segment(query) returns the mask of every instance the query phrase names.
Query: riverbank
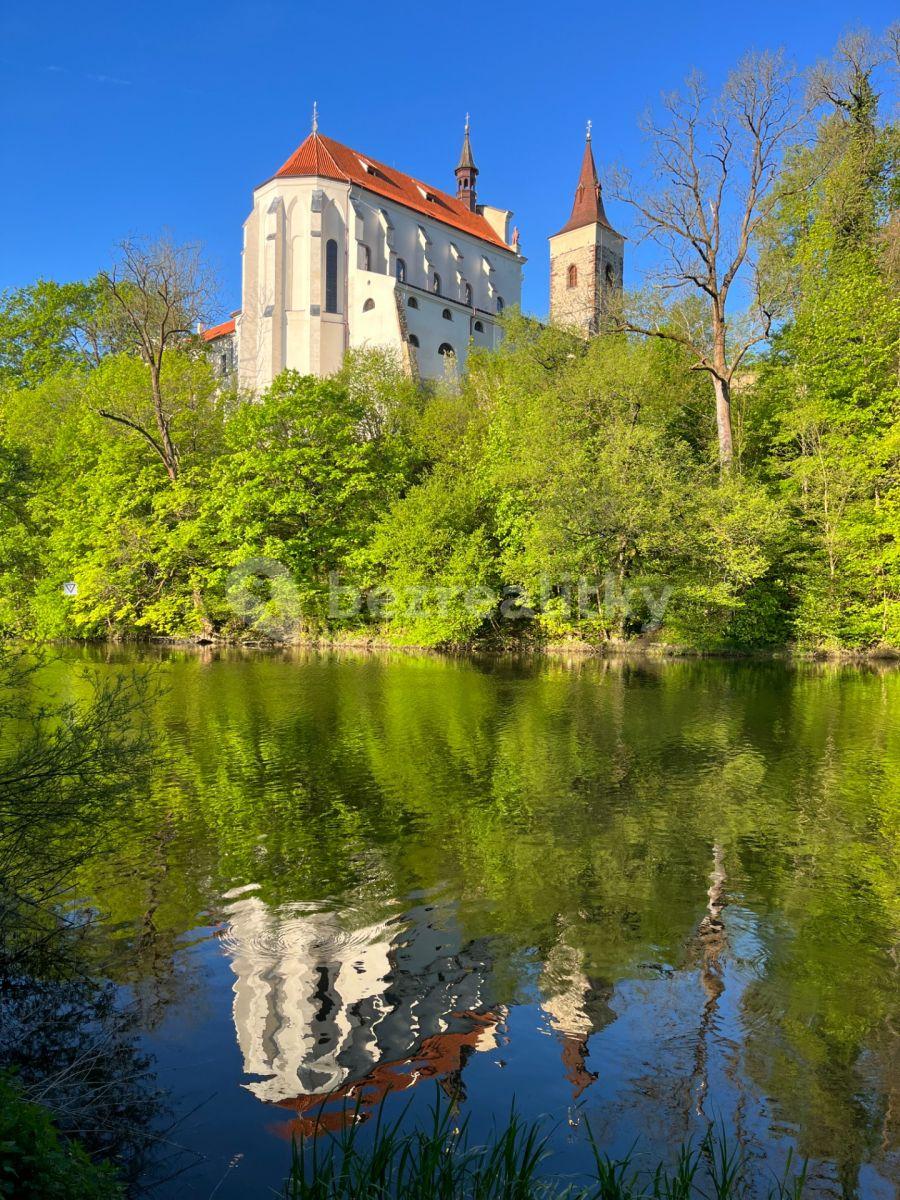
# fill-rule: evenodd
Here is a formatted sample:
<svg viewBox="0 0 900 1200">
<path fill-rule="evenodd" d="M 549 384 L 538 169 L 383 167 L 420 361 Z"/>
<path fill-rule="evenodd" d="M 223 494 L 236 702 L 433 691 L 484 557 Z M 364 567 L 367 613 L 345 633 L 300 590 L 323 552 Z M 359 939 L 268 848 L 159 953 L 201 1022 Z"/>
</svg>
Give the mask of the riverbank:
<svg viewBox="0 0 900 1200">
<path fill-rule="evenodd" d="M 708 648 L 645 640 L 613 640 L 597 643 L 584 640 L 544 641 L 536 639 L 514 639 L 429 646 L 376 635 L 333 637 L 313 636 L 282 640 L 222 637 L 218 636 L 81 639 L 54 640 L 53 645 L 98 645 L 151 646 L 202 650 L 210 648 L 260 650 L 266 651 L 296 649 L 328 651 L 393 652 L 445 656 L 483 656 L 487 655 L 536 657 L 625 658 L 664 660 L 762 661 L 900 664 L 900 647 L 880 646 L 869 648 L 804 647 L 790 646 L 760 649 Z"/>
</svg>

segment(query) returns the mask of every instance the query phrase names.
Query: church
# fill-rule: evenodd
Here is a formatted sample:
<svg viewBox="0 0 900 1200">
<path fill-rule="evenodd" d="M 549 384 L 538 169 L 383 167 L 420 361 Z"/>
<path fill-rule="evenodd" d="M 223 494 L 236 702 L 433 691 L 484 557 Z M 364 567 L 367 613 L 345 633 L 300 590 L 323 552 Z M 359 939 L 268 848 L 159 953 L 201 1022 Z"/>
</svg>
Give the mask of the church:
<svg viewBox="0 0 900 1200">
<path fill-rule="evenodd" d="M 503 335 L 499 319 L 505 307 L 520 305 L 524 259 L 510 210 L 480 202 L 468 116 L 455 176 L 455 194 L 443 191 L 320 134 L 315 108 L 311 133 L 274 174 L 254 190 L 252 211 L 244 224 L 242 263 L 242 308 L 228 321 L 201 332 L 217 369 L 248 392 L 259 393 L 285 368 L 324 377 L 338 370 L 349 348 L 391 348 L 412 376 L 428 381 L 464 368 L 470 346 L 493 348 Z M 597 331 L 607 294 L 622 287 L 624 239 L 612 228 L 605 213 L 592 150 L 590 123 L 569 221 L 550 239 L 550 319 L 592 336 Z"/>
</svg>

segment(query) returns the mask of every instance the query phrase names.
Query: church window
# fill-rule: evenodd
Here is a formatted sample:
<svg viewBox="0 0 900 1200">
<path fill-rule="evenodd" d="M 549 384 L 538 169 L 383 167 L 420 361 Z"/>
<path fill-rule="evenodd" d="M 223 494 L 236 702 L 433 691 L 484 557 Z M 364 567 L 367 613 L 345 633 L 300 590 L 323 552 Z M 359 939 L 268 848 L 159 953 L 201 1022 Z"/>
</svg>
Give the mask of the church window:
<svg viewBox="0 0 900 1200">
<path fill-rule="evenodd" d="M 359 266 L 361 270 L 367 271 L 371 271 L 371 248 L 367 245 L 360 242 L 359 249 Z"/>
<path fill-rule="evenodd" d="M 396 262 L 396 280 L 401 283 L 406 283 L 406 263 L 402 258 L 398 258 Z"/>
<path fill-rule="evenodd" d="M 420 344 L 419 339 L 416 334 L 409 334 L 408 341 L 411 346 L 418 348 Z"/>
<path fill-rule="evenodd" d="M 419 309 L 418 299 L 414 296 L 409 296 L 407 303 L 408 307 L 412 309 Z"/>
<path fill-rule="evenodd" d="M 329 239 L 326 244 L 325 265 L 325 313 L 338 313 L 338 247 L 336 239 Z"/>
<path fill-rule="evenodd" d="M 616 281 L 614 269 L 612 263 L 607 263 L 605 269 L 605 280 L 607 287 L 611 288 L 616 286 Z"/>
<path fill-rule="evenodd" d="M 436 272 L 433 273 L 432 290 L 434 294 L 439 295 L 441 294 L 441 280 L 440 275 Z"/>
<path fill-rule="evenodd" d="M 502 297 L 498 295 L 496 299 L 496 311 L 499 313 L 503 311 L 504 305 L 504 301 Z"/>
<path fill-rule="evenodd" d="M 375 303 L 373 299 L 369 298 L 364 302 L 363 307 L 363 312 L 373 311 L 375 307 Z"/>
<path fill-rule="evenodd" d="M 577 287 L 578 281 L 578 270 L 576 264 L 572 264 L 568 267 L 567 276 L 567 286 L 571 289 Z"/>
<path fill-rule="evenodd" d="M 484 331 L 483 323 L 479 320 L 474 322 L 474 331 L 480 333 Z"/>
<path fill-rule="evenodd" d="M 438 352 L 441 356 L 455 358 L 455 352 L 452 346 L 448 343 L 444 343 L 439 346 Z"/>
<path fill-rule="evenodd" d="M 446 320 L 453 320 L 452 314 L 450 309 L 446 308 L 442 312 L 442 318 Z"/>
<path fill-rule="evenodd" d="M 467 282 L 464 287 L 464 302 L 468 305 L 472 305 L 473 297 L 472 286 Z"/>
</svg>

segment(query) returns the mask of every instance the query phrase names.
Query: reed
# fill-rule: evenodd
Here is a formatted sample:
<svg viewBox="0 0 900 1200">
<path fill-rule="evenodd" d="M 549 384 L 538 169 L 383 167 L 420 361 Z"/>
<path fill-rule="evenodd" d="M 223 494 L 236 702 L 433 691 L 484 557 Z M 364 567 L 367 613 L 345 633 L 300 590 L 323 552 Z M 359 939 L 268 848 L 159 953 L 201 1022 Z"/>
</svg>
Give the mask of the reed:
<svg viewBox="0 0 900 1200">
<path fill-rule="evenodd" d="M 782 1177 L 759 1178 L 758 1167 L 721 1127 L 709 1129 L 703 1138 L 682 1145 L 672 1165 L 644 1163 L 637 1144 L 622 1158 L 614 1159 L 602 1149 L 589 1124 L 585 1123 L 593 1166 L 576 1181 L 553 1170 L 549 1130 L 539 1122 L 526 1122 L 514 1111 L 485 1138 L 475 1138 L 468 1118 L 460 1119 L 451 1105 L 437 1099 L 426 1128 L 407 1128 L 407 1107 L 392 1121 L 385 1120 L 383 1109 L 377 1113 L 374 1129 L 363 1138 L 358 1109 L 348 1115 L 347 1123 L 339 1134 L 322 1133 L 294 1143 L 290 1175 L 284 1189 L 285 1200 L 588 1200 L 751 1200 L 803 1200 L 807 1173 L 805 1162 L 796 1168 L 791 1154 Z"/>
</svg>

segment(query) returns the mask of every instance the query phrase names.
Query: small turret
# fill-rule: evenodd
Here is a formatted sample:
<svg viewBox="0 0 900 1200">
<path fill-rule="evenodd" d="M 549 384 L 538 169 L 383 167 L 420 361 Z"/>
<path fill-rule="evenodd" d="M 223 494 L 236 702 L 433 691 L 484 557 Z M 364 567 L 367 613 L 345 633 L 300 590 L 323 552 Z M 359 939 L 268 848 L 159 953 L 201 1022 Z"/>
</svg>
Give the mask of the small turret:
<svg viewBox="0 0 900 1200">
<path fill-rule="evenodd" d="M 478 170 L 474 162 L 470 139 L 470 122 L 468 112 L 466 118 L 463 144 L 458 164 L 455 170 L 457 181 L 457 199 L 463 202 L 471 211 L 475 212 L 477 207 L 476 190 L 476 182 Z"/>
</svg>

